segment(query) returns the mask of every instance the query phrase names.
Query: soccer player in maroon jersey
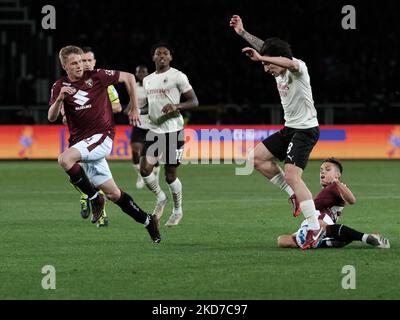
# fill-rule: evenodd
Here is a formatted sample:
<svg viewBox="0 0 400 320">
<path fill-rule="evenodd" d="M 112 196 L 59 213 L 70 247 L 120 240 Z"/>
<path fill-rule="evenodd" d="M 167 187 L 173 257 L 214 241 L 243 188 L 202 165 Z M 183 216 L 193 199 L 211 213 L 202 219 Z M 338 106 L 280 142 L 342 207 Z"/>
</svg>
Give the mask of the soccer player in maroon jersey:
<svg viewBox="0 0 400 320">
<path fill-rule="evenodd" d="M 136 123 L 139 118 L 134 76 L 130 73 L 119 71 L 101 69 L 84 71 L 82 60 L 82 50 L 75 46 L 66 46 L 60 50 L 59 56 L 61 64 L 67 75 L 60 78 L 54 83 L 49 104 L 48 119 L 52 122 L 56 121 L 60 113 L 61 106 L 63 105 L 70 133 L 69 146 L 58 158 L 58 163 L 69 176 L 72 183 L 89 196 L 92 209 L 92 223 L 96 223 L 101 217 L 104 207 L 105 200 L 103 195 L 97 192 L 96 188 L 101 189 L 107 198 L 112 201 L 137 222 L 144 224 L 152 239 L 156 243 L 161 241 L 156 219 L 144 212 L 133 200 L 131 196 L 121 190 L 116 184 L 112 177 L 106 158 L 110 154 L 115 134 L 115 125 L 111 105 L 106 88 L 110 85 L 116 84 L 120 82 L 125 84 L 131 102 L 131 110 L 129 114 L 130 123 Z M 85 170 L 81 167 L 85 165 Z"/>
<path fill-rule="evenodd" d="M 331 247 L 342 247 L 354 241 L 361 241 L 367 244 L 381 248 L 390 248 L 390 242 L 379 234 L 369 234 L 363 233 L 341 224 L 336 224 L 346 203 L 351 205 L 356 202 L 356 198 L 348 187 L 339 180 L 343 171 L 343 167 L 340 161 L 335 158 L 328 158 L 323 161 L 320 168 L 320 182 L 323 188 L 315 197 L 314 201 L 316 208 L 320 213 L 319 218 L 320 226 L 324 229 L 325 235 L 313 248 Z M 306 226 L 306 219 L 301 225 L 300 229 L 295 234 L 289 235 L 282 235 L 278 237 L 278 246 L 284 248 L 295 248 L 300 247 L 305 238 Z"/>
</svg>

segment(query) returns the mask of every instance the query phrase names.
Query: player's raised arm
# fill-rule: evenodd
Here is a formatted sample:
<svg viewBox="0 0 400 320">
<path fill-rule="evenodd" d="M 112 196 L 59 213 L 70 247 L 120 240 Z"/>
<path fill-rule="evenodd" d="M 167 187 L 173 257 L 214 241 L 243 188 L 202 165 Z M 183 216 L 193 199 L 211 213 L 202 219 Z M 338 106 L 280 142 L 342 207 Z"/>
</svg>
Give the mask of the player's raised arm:
<svg viewBox="0 0 400 320">
<path fill-rule="evenodd" d="M 130 102 L 131 106 L 130 110 L 128 114 L 130 124 L 136 124 L 137 122 L 140 123 L 139 115 L 138 102 L 137 94 L 136 89 L 136 81 L 134 75 L 130 73 L 120 71 L 119 81 L 120 83 L 124 83 L 125 85 L 130 98 Z"/>
<path fill-rule="evenodd" d="M 76 90 L 70 87 L 65 86 L 61 88 L 58 96 L 50 107 L 48 111 L 48 119 L 51 123 L 52 122 L 56 121 L 60 113 L 61 109 L 63 105 L 63 101 L 67 95 L 74 94 Z"/>
<path fill-rule="evenodd" d="M 233 29 L 234 27 L 235 32 L 248 42 L 249 44 L 257 50 L 260 51 L 263 46 L 264 42 L 264 41 L 249 33 L 244 29 L 242 19 L 237 15 L 233 15 L 230 21 L 230 25 Z"/>
<path fill-rule="evenodd" d="M 333 181 L 337 186 L 339 192 L 344 201 L 349 204 L 352 205 L 356 203 L 356 199 L 349 187 L 348 187 L 343 183 L 339 180 L 337 179 Z"/>
<path fill-rule="evenodd" d="M 242 52 L 246 54 L 251 60 L 261 62 L 265 64 L 272 64 L 288 69 L 292 72 L 296 72 L 299 71 L 299 63 L 295 60 L 290 59 L 285 57 L 276 57 L 264 56 L 262 55 L 252 48 L 248 47 L 242 48 Z"/>
</svg>

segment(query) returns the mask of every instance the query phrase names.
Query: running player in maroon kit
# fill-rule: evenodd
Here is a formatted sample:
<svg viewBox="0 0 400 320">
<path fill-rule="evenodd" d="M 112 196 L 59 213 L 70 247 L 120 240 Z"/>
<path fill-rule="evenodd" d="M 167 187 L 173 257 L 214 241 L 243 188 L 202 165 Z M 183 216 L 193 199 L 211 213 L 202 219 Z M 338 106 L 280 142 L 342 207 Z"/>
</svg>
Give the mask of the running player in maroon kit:
<svg viewBox="0 0 400 320">
<path fill-rule="evenodd" d="M 341 224 L 336 224 L 346 204 L 354 204 L 356 199 L 350 189 L 343 183 L 339 180 L 343 171 L 343 167 L 340 161 L 335 158 L 329 158 L 324 160 L 320 168 L 320 182 L 323 188 L 314 199 L 316 209 L 319 210 L 319 221 L 321 226 L 324 230 L 325 236 L 320 238 L 322 239 L 312 247 L 314 248 L 335 247 L 342 247 L 354 241 L 361 241 L 365 243 L 376 247 L 385 249 L 390 248 L 389 240 L 378 234 L 369 234 L 363 233 Z M 282 235 L 278 237 L 278 246 L 284 248 L 293 248 L 302 247 L 302 244 L 305 240 L 306 228 L 307 220 L 305 220 L 298 231 L 291 235 Z"/>
<path fill-rule="evenodd" d="M 129 117 L 131 123 L 136 123 L 139 118 L 134 74 L 119 71 L 99 69 L 91 71 L 83 71 L 82 50 L 75 46 L 66 46 L 60 50 L 59 56 L 61 64 L 67 74 L 54 83 L 49 104 L 48 119 L 52 122 L 56 121 L 63 104 L 70 134 L 69 147 L 58 157 L 58 163 L 69 176 L 72 183 L 89 196 L 92 209 L 92 223 L 96 223 L 101 217 L 104 207 L 105 200 L 103 195 L 97 192 L 96 188 L 101 189 L 107 198 L 119 206 L 122 210 L 139 223 L 144 224 L 152 239 L 156 243 L 161 241 L 156 219 L 144 212 L 133 200 L 131 196 L 119 189 L 112 177 L 106 158 L 110 154 L 115 134 L 115 125 L 110 101 L 107 92 L 107 87 L 121 82 L 125 84 L 131 102 L 131 109 Z M 81 165 L 85 165 L 87 176 Z"/>
</svg>

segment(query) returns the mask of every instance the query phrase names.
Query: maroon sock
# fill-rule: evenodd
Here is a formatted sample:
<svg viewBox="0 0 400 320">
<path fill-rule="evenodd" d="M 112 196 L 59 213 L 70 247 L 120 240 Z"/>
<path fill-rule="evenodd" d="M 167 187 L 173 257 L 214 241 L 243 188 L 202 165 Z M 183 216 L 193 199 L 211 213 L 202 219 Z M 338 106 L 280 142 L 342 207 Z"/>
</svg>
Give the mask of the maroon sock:
<svg viewBox="0 0 400 320">
<path fill-rule="evenodd" d="M 70 177 L 70 179 L 71 183 L 77 186 L 81 191 L 89 196 L 89 198 L 93 197 L 96 193 L 96 191 L 94 187 L 91 182 L 90 182 L 83 169 L 78 163 L 75 163 L 71 168 L 71 169 L 66 172 Z"/>
<path fill-rule="evenodd" d="M 115 202 L 122 210 L 124 212 L 134 219 L 136 221 L 139 223 L 143 224 L 146 222 L 148 214 L 143 211 L 134 201 L 130 195 L 126 193 L 121 190 L 121 197 Z"/>
</svg>

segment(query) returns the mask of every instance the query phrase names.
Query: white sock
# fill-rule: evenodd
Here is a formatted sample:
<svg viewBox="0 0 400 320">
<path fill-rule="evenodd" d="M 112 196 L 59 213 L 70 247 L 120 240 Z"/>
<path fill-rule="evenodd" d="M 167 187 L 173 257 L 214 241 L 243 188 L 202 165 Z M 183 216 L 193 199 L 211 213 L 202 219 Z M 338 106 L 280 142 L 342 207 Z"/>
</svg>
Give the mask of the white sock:
<svg viewBox="0 0 400 320">
<path fill-rule="evenodd" d="M 182 213 L 182 185 L 179 179 L 177 177 L 176 180 L 170 184 L 169 183 L 169 188 L 171 192 L 173 199 L 174 205 L 173 209 L 173 213 L 180 214 Z"/>
<path fill-rule="evenodd" d="M 165 199 L 166 197 L 165 193 L 161 190 L 160 186 L 158 181 L 153 173 L 150 174 L 150 175 L 146 177 L 142 177 L 147 187 L 156 195 L 157 199 L 157 201 L 161 201 Z"/>
<path fill-rule="evenodd" d="M 160 166 L 155 167 L 153 168 L 153 172 L 157 180 L 159 180 Z"/>
<path fill-rule="evenodd" d="M 369 235 L 370 234 L 364 234 L 362 237 L 362 242 L 367 243 L 367 239 Z"/>
<path fill-rule="evenodd" d="M 270 178 L 271 183 L 277 186 L 282 190 L 286 191 L 290 197 L 294 194 L 294 193 L 293 189 L 289 186 L 285 180 L 285 178 L 283 170 L 279 167 L 279 173 L 276 175 L 271 179 Z"/>
<path fill-rule="evenodd" d="M 305 218 L 307 219 L 308 223 L 309 229 L 313 230 L 317 230 L 321 228 L 320 227 L 318 219 L 318 213 L 315 208 L 315 205 L 313 200 L 306 200 L 301 202 L 300 203 L 300 207 L 302 211 Z"/>
</svg>

